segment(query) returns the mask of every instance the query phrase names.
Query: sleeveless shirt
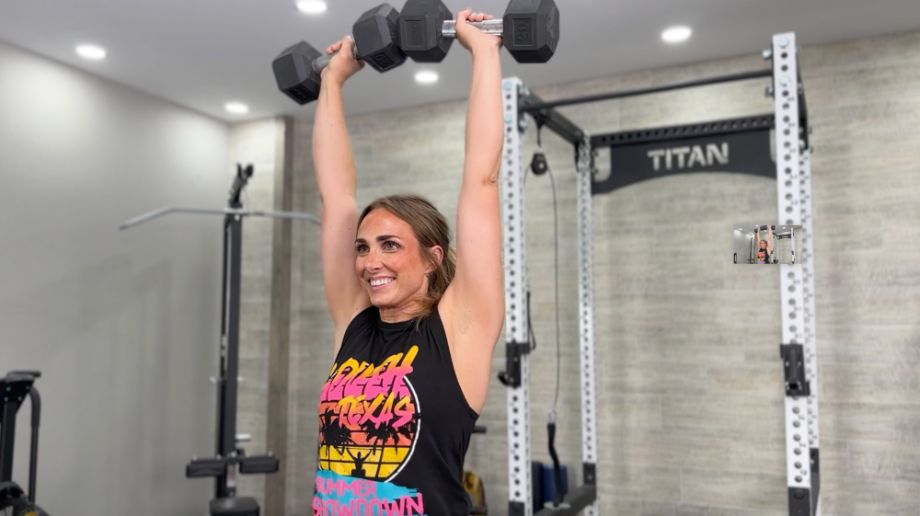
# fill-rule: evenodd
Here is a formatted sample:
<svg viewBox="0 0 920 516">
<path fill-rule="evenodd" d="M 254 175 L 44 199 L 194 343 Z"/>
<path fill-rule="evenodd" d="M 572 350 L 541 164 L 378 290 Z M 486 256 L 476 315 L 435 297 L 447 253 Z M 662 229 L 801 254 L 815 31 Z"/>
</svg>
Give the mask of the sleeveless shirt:
<svg viewBox="0 0 920 516">
<path fill-rule="evenodd" d="M 455 374 L 445 332 L 437 307 L 417 324 L 415 320 L 396 323 L 381 322 L 378 308 L 371 306 L 357 315 L 346 329 L 340 351 L 320 394 L 318 463 L 312 506 L 314 516 L 347 514 L 357 516 L 398 515 L 469 515 L 468 500 L 461 482 L 464 459 L 477 415 L 467 402 Z"/>
</svg>

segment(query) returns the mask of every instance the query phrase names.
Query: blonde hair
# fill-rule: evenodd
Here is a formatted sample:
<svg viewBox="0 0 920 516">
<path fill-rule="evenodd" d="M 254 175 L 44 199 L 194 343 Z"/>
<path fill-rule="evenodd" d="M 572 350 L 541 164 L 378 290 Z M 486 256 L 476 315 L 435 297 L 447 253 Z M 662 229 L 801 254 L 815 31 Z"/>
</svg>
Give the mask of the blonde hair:
<svg viewBox="0 0 920 516">
<path fill-rule="evenodd" d="M 362 212 L 358 220 L 358 227 L 374 209 L 382 209 L 387 211 L 409 224 L 419 244 L 422 257 L 432 264 L 436 264 L 436 257 L 429 248 L 439 245 L 444 251 L 443 258 L 434 271 L 428 274 L 428 289 L 420 310 L 415 316 L 418 321 L 430 314 L 439 301 L 454 277 L 456 265 L 455 253 L 450 247 L 449 227 L 445 218 L 434 205 L 420 196 L 408 194 L 399 194 L 379 198 L 370 203 Z"/>
</svg>

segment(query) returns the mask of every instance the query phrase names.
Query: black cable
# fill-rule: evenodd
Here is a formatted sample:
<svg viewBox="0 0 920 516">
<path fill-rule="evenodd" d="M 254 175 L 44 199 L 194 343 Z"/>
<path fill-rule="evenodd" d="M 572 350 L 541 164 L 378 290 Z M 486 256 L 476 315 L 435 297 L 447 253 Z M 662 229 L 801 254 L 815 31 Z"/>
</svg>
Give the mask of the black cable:
<svg viewBox="0 0 920 516">
<path fill-rule="evenodd" d="M 549 174 L 553 199 L 554 243 L 554 303 L 555 325 L 556 355 L 556 381 L 552 409 L 549 416 L 550 421 L 554 423 L 558 401 L 561 379 L 561 353 L 559 311 L 559 272 L 558 241 L 558 225 L 557 192 L 554 177 L 543 152 L 541 136 L 543 123 L 538 120 L 536 133 L 537 147 L 531 165 L 531 170 L 536 175 Z M 530 327 L 530 335 L 533 335 L 530 322 L 529 295 L 528 289 L 528 323 Z"/>
<path fill-rule="evenodd" d="M 552 503 L 553 507 L 559 507 L 564 501 L 562 476 L 560 460 L 555 446 L 556 426 L 556 419 L 561 381 L 561 347 L 559 313 L 559 249 L 557 191 L 554 177 L 543 152 L 541 138 L 542 123 L 537 122 L 537 149 L 531 163 L 531 171 L 536 175 L 549 174 L 553 201 L 554 273 L 554 308 L 556 355 L 556 380 L 552 405 L 548 418 L 547 429 L 548 449 L 553 465 L 553 475 L 555 491 Z M 530 322 L 529 295 L 530 293 L 528 289 L 528 324 L 530 328 L 529 334 L 533 335 L 532 326 Z"/>
<path fill-rule="evenodd" d="M 556 382 L 553 402 L 547 427 L 549 451 L 553 464 L 553 474 L 555 490 L 553 501 L 553 507 L 558 507 L 564 502 L 562 475 L 560 461 L 555 448 L 556 420 L 556 415 L 561 382 L 561 347 L 559 313 L 559 288 L 558 227 L 557 192 L 553 174 L 551 168 L 547 166 L 546 169 L 550 179 L 553 197 L 554 243 L 554 303 L 555 325 L 556 355 Z"/>
<path fill-rule="evenodd" d="M 560 335 L 559 312 L 559 285 L 558 232 L 557 196 L 556 187 L 553 174 L 551 168 L 546 168 L 550 179 L 553 198 L 554 242 L 554 298 L 556 353 L 556 381 L 554 397 L 551 414 L 554 420 L 558 403 L 561 375 L 561 354 Z"/>
<path fill-rule="evenodd" d="M 530 305 L 531 293 L 529 287 L 526 293 L 527 313 L 527 319 L 528 337 L 530 344 L 530 351 L 536 350 L 537 346 L 535 335 L 533 331 L 533 326 L 531 316 L 531 303 Z"/>
</svg>

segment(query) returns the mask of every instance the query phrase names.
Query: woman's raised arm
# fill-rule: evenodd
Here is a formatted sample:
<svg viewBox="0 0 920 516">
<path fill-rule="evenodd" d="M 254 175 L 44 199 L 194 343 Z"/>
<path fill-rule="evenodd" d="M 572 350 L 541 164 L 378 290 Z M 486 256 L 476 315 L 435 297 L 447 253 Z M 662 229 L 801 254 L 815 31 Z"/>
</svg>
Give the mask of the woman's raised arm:
<svg viewBox="0 0 920 516">
<path fill-rule="evenodd" d="M 346 328 L 353 316 L 371 304 L 354 271 L 356 252 L 354 243 L 357 226 L 357 211 L 355 195 L 356 181 L 356 170 L 345 122 L 342 88 L 346 80 L 362 66 L 353 57 L 351 39 L 347 37 L 325 49 L 328 53 L 336 55 L 322 73 L 322 83 L 316 107 L 313 134 L 313 161 L 321 202 L 321 255 L 324 285 L 328 308 L 335 328 L 335 353 L 339 349 Z"/>
<path fill-rule="evenodd" d="M 452 356 L 459 381 L 470 406 L 479 412 L 484 403 L 490 374 L 491 357 L 504 320 L 504 307 L 499 194 L 499 174 L 503 137 L 500 53 L 501 40 L 468 25 L 465 21 L 480 21 L 492 17 L 466 10 L 457 15 L 458 40 L 471 51 L 473 63 L 470 94 L 467 114 L 465 156 L 457 219 L 457 266 L 455 276 L 442 301 L 448 338 L 452 338 Z"/>
</svg>

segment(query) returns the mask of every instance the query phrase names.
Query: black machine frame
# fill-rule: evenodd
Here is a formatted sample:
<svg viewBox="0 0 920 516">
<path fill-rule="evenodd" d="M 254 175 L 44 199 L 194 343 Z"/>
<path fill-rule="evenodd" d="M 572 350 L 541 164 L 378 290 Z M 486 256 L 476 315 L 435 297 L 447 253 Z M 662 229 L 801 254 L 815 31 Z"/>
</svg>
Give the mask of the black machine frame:
<svg viewBox="0 0 920 516">
<path fill-rule="evenodd" d="M 215 479 L 214 497 L 211 501 L 210 508 L 212 516 L 227 514 L 250 516 L 259 516 L 259 506 L 253 497 L 236 497 L 236 474 L 270 474 L 279 471 L 279 460 L 270 452 L 263 455 L 247 456 L 239 444 L 236 425 L 239 373 L 239 351 L 243 216 L 237 213 L 228 213 L 224 216 L 223 229 L 223 243 L 220 370 L 217 378 L 216 455 L 211 458 L 194 458 L 186 467 L 186 476 L 190 478 L 211 477 Z M 228 210 L 242 210 L 241 195 L 253 173 L 253 166 L 239 167 L 229 194 Z"/>
<path fill-rule="evenodd" d="M 238 164 L 235 177 L 230 189 L 227 207 L 222 209 L 166 207 L 151 211 L 130 219 L 119 225 L 119 229 L 125 230 L 167 215 L 179 213 L 201 215 L 223 215 L 222 289 L 221 298 L 221 330 L 219 376 L 213 379 L 217 389 L 216 432 L 216 455 L 208 458 L 194 458 L 186 465 L 186 478 L 204 478 L 211 477 L 215 478 L 214 497 L 210 503 L 210 516 L 259 516 L 260 508 L 254 497 L 236 497 L 236 474 L 270 474 L 279 471 L 279 459 L 270 452 L 260 455 L 247 455 L 240 444 L 249 440 L 248 434 L 238 434 L 236 425 L 239 376 L 240 316 L 243 223 L 245 217 L 265 217 L 279 219 L 300 219 L 319 224 L 317 216 L 308 213 L 284 211 L 247 210 L 243 208 L 242 194 L 254 172 L 253 166 Z"/>
</svg>

